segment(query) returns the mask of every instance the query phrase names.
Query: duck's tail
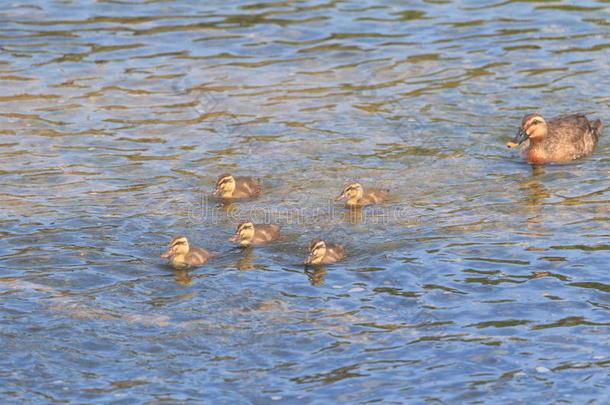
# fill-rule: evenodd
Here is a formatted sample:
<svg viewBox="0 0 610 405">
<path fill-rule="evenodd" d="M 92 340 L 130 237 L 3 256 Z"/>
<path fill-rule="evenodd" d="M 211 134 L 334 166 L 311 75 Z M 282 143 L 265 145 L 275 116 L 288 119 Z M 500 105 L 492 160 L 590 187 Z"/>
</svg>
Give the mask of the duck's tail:
<svg viewBox="0 0 610 405">
<path fill-rule="evenodd" d="M 602 123 L 601 119 L 597 119 L 597 120 L 591 122 L 590 125 L 591 130 L 597 142 L 601 134 L 602 127 Z"/>
</svg>

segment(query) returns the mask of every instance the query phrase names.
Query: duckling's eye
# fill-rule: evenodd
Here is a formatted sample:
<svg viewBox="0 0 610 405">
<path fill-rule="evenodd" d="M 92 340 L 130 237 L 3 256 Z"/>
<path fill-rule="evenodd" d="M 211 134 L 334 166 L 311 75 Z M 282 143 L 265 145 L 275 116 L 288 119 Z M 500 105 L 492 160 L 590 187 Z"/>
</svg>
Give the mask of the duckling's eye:
<svg viewBox="0 0 610 405">
<path fill-rule="evenodd" d="M 177 241 L 171 246 L 183 245 L 187 242 L 184 241 Z"/>
</svg>

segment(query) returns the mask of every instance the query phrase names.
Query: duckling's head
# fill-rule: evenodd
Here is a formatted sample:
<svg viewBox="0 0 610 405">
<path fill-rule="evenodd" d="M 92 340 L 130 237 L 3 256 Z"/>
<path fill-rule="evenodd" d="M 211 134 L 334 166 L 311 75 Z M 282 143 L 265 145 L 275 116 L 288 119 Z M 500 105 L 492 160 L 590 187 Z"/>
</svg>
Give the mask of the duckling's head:
<svg viewBox="0 0 610 405">
<path fill-rule="evenodd" d="M 341 195 L 334 200 L 339 201 L 346 198 L 348 203 L 353 200 L 357 200 L 363 196 L 363 188 L 359 183 L 353 182 L 346 185 L 343 190 Z"/>
<path fill-rule="evenodd" d="M 235 179 L 231 174 L 226 173 L 219 176 L 216 182 L 216 187 L 212 194 L 213 195 L 221 194 L 221 197 L 231 197 L 234 191 L 236 186 Z"/>
<path fill-rule="evenodd" d="M 543 117 L 539 114 L 535 113 L 524 116 L 521 125 L 514 139 L 507 143 L 507 147 L 514 147 L 519 145 L 528 139 L 541 139 L 547 135 L 548 129 L 547 124 Z"/>
<path fill-rule="evenodd" d="M 189 246 L 188 241 L 186 237 L 181 235 L 173 237 L 171 241 L 168 246 L 169 247 L 167 251 L 160 256 L 164 258 L 171 257 L 177 255 L 186 255 L 189 250 Z"/>
<path fill-rule="evenodd" d="M 236 233 L 233 237 L 228 240 L 234 242 L 239 240 L 240 245 L 245 246 L 250 244 L 254 236 L 254 224 L 250 221 L 243 221 L 238 224 L 236 229 Z"/>
<path fill-rule="evenodd" d="M 326 253 L 326 246 L 325 242 L 317 238 L 315 238 L 310 242 L 309 247 L 309 256 L 305 259 L 304 264 L 317 264 L 321 263 Z"/>
</svg>

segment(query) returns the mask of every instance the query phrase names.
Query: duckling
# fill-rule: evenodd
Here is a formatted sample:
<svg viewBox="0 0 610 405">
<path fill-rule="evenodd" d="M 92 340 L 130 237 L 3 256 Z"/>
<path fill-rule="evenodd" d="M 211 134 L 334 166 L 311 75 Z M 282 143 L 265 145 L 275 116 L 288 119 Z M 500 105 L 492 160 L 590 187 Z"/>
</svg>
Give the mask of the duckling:
<svg viewBox="0 0 610 405">
<path fill-rule="evenodd" d="M 211 256 L 205 249 L 198 247 L 190 247 L 187 238 L 181 235 L 179 235 L 172 238 L 171 242 L 169 244 L 169 249 L 161 255 L 162 258 L 166 258 L 170 257 L 170 263 L 173 268 L 178 269 L 182 269 L 187 267 L 200 265 L 206 262 Z"/>
<path fill-rule="evenodd" d="M 304 264 L 310 264 L 333 263 L 345 258 L 345 251 L 343 246 L 337 243 L 328 242 L 328 243 L 316 238 L 309 243 L 309 255 L 307 259 L 305 259 Z"/>
<path fill-rule="evenodd" d="M 362 206 L 379 203 L 387 199 L 389 192 L 387 189 L 371 188 L 364 189 L 359 183 L 354 182 L 346 185 L 343 190 L 341 195 L 334 200 L 339 201 L 345 198 L 347 199 L 346 204 L 348 206 Z"/>
<path fill-rule="evenodd" d="M 237 226 L 235 235 L 228 240 L 232 242 L 239 241 L 239 246 L 248 246 L 251 244 L 262 244 L 279 238 L 280 230 L 280 226 L 273 224 L 254 224 L 250 221 L 242 221 Z"/>
<path fill-rule="evenodd" d="M 260 196 L 261 192 L 261 188 L 259 179 L 251 176 L 245 176 L 235 177 L 230 174 L 226 173 L 221 175 L 217 178 L 215 191 L 211 192 L 214 196 L 218 194 L 223 198 L 252 198 Z"/>
<path fill-rule="evenodd" d="M 547 121 L 539 114 L 534 113 L 525 116 L 522 120 L 521 125 L 514 139 L 505 144 L 509 147 L 521 146 L 521 151 L 525 158 L 532 163 L 557 162 L 564 162 L 573 160 L 592 152 L 601 134 L 602 123 L 600 119 L 591 122 L 584 114 L 569 114 L 560 116 Z"/>
</svg>

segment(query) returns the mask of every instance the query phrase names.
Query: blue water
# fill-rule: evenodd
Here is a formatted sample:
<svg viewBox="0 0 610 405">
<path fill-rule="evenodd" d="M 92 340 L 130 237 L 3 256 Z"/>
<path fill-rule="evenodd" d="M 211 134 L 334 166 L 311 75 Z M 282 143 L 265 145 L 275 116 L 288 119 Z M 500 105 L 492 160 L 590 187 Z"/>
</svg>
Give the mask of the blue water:
<svg viewBox="0 0 610 405">
<path fill-rule="evenodd" d="M 610 216 L 610 143 L 605 133 L 593 154 L 576 162 L 533 168 L 503 144 L 513 136 L 524 114 L 536 111 L 549 118 L 568 112 L 586 112 L 609 123 L 610 1 L 277 1 L 38 1 L 9 2 L 0 7 L 0 368 L 1 403 L 159 403 L 260 404 L 279 403 L 604 404 L 609 402 Z M 217 175 L 226 172 L 261 177 L 262 198 L 226 204 L 209 197 Z M 174 272 L 159 256 L 175 234 L 186 234 L 191 242 L 217 254 L 202 267 Z M 388 202 L 353 213 L 330 200 L 351 180 L 392 190 Z M 241 219 L 281 224 L 283 237 L 274 243 L 240 251 L 227 241 Z M 344 244 L 348 257 L 340 263 L 307 270 L 301 265 L 314 236 Z"/>
</svg>

